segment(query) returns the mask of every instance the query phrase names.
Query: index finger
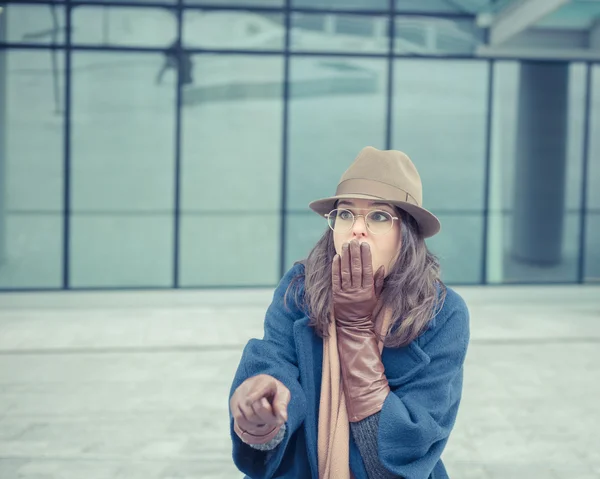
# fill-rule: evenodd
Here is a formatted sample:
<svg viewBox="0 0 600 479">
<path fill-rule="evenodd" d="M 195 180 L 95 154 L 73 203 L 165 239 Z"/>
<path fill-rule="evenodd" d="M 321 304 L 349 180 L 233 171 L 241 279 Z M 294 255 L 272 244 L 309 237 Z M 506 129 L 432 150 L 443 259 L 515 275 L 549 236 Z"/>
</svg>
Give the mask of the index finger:
<svg viewBox="0 0 600 479">
<path fill-rule="evenodd" d="M 258 381 L 254 386 L 251 391 L 246 398 L 245 403 L 249 406 L 256 401 L 264 397 L 272 396 L 276 393 L 277 389 L 277 385 L 275 379 L 271 377 L 265 377 Z"/>
<path fill-rule="evenodd" d="M 372 262 L 372 258 L 369 244 L 365 242 L 362 242 L 360 250 L 362 262 L 362 288 L 367 289 L 373 288 L 374 284 L 373 267 Z"/>
<path fill-rule="evenodd" d="M 361 288 L 362 280 L 362 268 L 361 247 L 358 242 L 359 241 L 354 240 L 350 243 L 351 269 L 351 280 L 353 288 Z"/>
<path fill-rule="evenodd" d="M 283 422 L 287 421 L 287 407 L 291 398 L 291 394 L 288 388 L 280 388 L 277 393 L 272 402 L 272 407 L 276 417 L 280 418 Z"/>
</svg>

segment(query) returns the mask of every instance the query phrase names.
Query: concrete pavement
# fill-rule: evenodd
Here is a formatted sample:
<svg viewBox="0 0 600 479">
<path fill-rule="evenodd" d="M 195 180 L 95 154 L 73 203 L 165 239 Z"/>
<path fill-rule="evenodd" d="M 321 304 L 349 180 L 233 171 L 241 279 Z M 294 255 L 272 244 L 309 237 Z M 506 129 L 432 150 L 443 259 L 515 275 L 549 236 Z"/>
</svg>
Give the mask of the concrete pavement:
<svg viewBox="0 0 600 479">
<path fill-rule="evenodd" d="M 0 294 L 0 479 L 117 479 L 230 479 L 242 477 L 231 462 L 227 417 L 228 389 L 243 346 L 248 338 L 262 336 L 262 320 L 272 292 L 268 290 L 240 290 L 232 291 L 76 292 Z M 470 306 L 472 339 L 467 360 L 463 401 L 457 424 L 443 458 L 453 479 L 559 479 L 600 479 L 600 286 L 547 286 L 543 287 L 479 287 L 457 288 Z"/>
</svg>

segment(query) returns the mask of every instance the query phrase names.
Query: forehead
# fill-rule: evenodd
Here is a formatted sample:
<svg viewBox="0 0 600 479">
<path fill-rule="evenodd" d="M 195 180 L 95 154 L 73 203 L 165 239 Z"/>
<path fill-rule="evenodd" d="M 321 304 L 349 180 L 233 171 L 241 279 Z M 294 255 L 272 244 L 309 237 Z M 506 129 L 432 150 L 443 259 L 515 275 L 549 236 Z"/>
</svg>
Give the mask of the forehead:
<svg viewBox="0 0 600 479">
<path fill-rule="evenodd" d="M 388 203 L 379 201 L 371 200 L 357 199 L 355 200 L 340 200 L 337 205 L 339 207 L 369 208 L 376 208 L 374 207 L 380 208 L 393 209 L 393 206 Z"/>
</svg>

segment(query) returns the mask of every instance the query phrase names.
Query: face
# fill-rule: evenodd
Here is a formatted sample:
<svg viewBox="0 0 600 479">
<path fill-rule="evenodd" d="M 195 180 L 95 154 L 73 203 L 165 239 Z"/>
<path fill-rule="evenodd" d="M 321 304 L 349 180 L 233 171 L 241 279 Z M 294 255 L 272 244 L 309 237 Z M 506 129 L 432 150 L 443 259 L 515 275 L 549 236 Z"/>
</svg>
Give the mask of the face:
<svg viewBox="0 0 600 479">
<path fill-rule="evenodd" d="M 355 217 L 354 225 L 347 231 L 341 231 L 336 227 L 333 231 L 336 253 L 341 254 L 343 244 L 356 239 L 359 243 L 367 242 L 370 247 L 374 273 L 382 264 L 385 268 L 386 277 L 389 272 L 400 250 L 401 244 L 401 225 L 400 220 L 392 220 L 393 224 L 391 229 L 386 234 L 373 234 L 366 226 L 365 217 L 356 215 L 366 215 L 371 211 L 385 211 L 393 217 L 399 217 L 397 211 L 390 204 L 362 199 L 342 200 L 336 206 L 338 210 L 345 209 L 350 210 Z M 373 215 L 373 221 L 385 221 L 385 215 Z"/>
</svg>

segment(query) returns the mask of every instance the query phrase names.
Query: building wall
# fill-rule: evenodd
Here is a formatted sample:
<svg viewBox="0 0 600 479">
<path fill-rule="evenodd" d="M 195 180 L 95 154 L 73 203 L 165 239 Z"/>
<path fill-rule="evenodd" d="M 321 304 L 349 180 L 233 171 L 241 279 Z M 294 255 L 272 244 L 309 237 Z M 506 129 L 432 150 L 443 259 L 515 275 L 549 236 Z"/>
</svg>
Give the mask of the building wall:
<svg viewBox="0 0 600 479">
<path fill-rule="evenodd" d="M 295 260 L 303 258 L 328 226 L 306 206 L 310 200 L 333 194 L 340 176 L 363 146 L 400 149 L 409 154 L 423 177 L 425 206 L 442 220 L 443 232 L 427 243 L 441 261 L 445 280 L 451 284 L 578 282 L 600 281 L 600 134 L 600 83 L 600 65 L 577 62 L 569 63 L 568 122 L 564 210 L 562 255 L 558 264 L 541 266 L 522 263 L 511 255 L 511 219 L 516 207 L 514 189 L 521 62 L 475 58 L 474 51 L 486 33 L 474 27 L 474 18 L 443 7 L 429 9 L 427 16 L 404 14 L 392 18 L 384 9 L 367 13 L 287 11 L 279 1 L 248 2 L 248 9 L 200 9 L 198 2 L 170 9 L 168 2 L 160 6 L 106 6 L 90 1 L 90 5 L 67 6 L 8 4 L 3 11 L 6 29 L 0 56 L 1 125 L 4 139 L 0 153 L 0 235 L 0 289 L 272 286 Z M 166 61 L 165 49 L 175 48 L 181 37 L 179 80 L 173 67 L 159 75 Z M 354 1 L 346 6 L 359 9 L 366 4 Z M 345 7 L 337 1 L 328 8 Z"/>
</svg>

